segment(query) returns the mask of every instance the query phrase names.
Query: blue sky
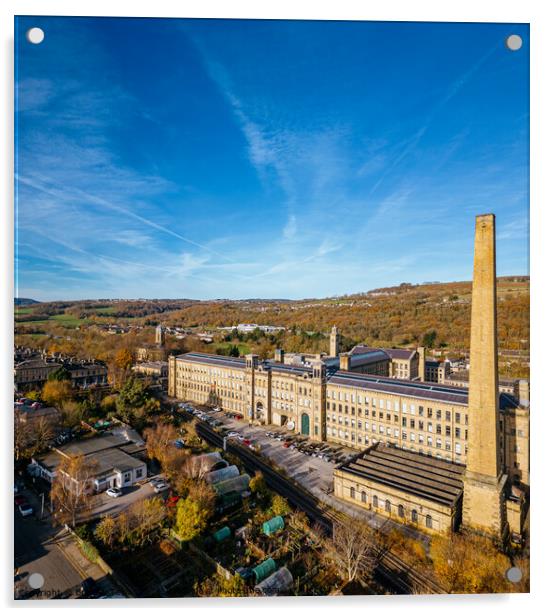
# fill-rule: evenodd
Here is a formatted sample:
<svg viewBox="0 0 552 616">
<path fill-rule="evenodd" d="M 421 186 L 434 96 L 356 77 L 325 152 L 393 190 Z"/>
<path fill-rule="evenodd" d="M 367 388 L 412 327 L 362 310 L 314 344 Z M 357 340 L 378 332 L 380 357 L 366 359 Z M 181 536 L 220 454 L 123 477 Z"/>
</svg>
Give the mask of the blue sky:
<svg viewBox="0 0 552 616">
<path fill-rule="evenodd" d="M 80 18 L 20 17 L 16 21 L 16 295 L 40 300 L 118 297 L 198 298 L 325 297 L 407 282 L 470 280 L 475 214 L 494 212 L 497 218 L 497 274 L 528 274 L 529 30 L 527 25 Z M 28 44 L 24 33 L 34 25 L 45 29 L 43 44 Z M 525 45 L 515 53 L 503 44 L 510 33 L 521 34 Z"/>
</svg>

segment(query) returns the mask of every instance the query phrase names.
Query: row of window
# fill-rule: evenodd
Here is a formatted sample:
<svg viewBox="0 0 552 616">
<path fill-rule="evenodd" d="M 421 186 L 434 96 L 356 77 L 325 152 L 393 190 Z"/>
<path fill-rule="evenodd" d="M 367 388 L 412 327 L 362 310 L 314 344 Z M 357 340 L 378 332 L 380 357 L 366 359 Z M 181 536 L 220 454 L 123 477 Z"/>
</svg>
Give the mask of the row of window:
<svg viewBox="0 0 552 616">
<path fill-rule="evenodd" d="M 372 495 L 372 507 L 375 509 L 384 508 L 385 512 L 390 514 L 395 513 L 398 517 L 402 518 L 406 517 L 405 507 L 401 504 L 396 505 L 396 512 L 392 511 L 394 507 L 388 498 L 381 502 L 377 495 Z M 419 523 L 419 518 L 418 511 L 413 507 L 410 512 L 410 518 L 413 523 Z M 425 517 L 425 526 L 428 528 L 433 528 L 433 517 L 428 513 Z M 360 491 L 360 499 L 363 504 L 367 504 L 367 493 L 364 491 Z M 350 487 L 350 499 L 356 500 L 357 499 L 355 487 Z"/>
</svg>

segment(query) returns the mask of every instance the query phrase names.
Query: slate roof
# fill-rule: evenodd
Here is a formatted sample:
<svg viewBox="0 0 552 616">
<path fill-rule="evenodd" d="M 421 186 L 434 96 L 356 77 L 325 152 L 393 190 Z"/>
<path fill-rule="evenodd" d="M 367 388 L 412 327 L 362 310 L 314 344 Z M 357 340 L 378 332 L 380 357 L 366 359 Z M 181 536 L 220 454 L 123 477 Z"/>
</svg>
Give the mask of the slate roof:
<svg viewBox="0 0 552 616">
<path fill-rule="evenodd" d="M 463 477 L 465 470 L 465 466 L 404 450 L 396 447 L 378 443 L 362 453 L 351 461 L 339 467 L 341 471 L 349 474 L 385 485 L 439 504 L 452 507 L 463 493 Z"/>
<path fill-rule="evenodd" d="M 329 370 L 326 379 L 327 383 L 373 391 L 426 400 L 436 403 L 440 402 L 464 406 L 468 406 L 468 388 L 427 382 L 395 379 L 388 377 L 357 373 L 351 371 Z M 199 353 L 188 353 L 177 357 L 177 359 L 216 366 L 218 365 L 231 368 L 240 369 L 245 369 L 245 359 Z M 266 360 L 260 364 L 276 372 L 300 375 L 307 373 L 312 376 L 312 366 L 299 366 L 283 364 L 272 360 Z M 501 393 L 499 399 L 501 409 L 517 407 L 517 401 L 509 394 Z M 381 349 L 372 349 L 376 351 L 381 352 Z"/>
</svg>

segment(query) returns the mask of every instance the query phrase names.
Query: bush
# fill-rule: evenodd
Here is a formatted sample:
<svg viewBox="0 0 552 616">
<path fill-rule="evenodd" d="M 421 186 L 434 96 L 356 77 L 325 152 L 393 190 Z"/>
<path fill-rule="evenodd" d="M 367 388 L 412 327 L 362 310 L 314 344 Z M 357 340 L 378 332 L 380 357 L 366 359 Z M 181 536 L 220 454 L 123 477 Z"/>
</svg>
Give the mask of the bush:
<svg viewBox="0 0 552 616">
<path fill-rule="evenodd" d="M 81 550 L 88 560 L 92 562 L 96 562 L 100 556 L 99 552 L 95 546 L 88 541 L 82 540 L 80 543 Z"/>
</svg>

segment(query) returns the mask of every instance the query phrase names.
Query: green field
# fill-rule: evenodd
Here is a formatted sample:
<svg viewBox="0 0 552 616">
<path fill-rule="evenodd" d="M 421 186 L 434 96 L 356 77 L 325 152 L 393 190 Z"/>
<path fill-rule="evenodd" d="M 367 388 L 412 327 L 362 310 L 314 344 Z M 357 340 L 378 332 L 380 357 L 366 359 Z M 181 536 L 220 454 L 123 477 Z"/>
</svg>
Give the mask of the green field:
<svg viewBox="0 0 552 616">
<path fill-rule="evenodd" d="M 241 356 L 248 354 L 252 351 L 247 344 L 243 343 L 237 343 L 236 345 L 238 348 Z M 223 348 L 228 349 L 235 345 L 231 342 L 222 342 L 220 343 L 215 343 L 216 348 Z"/>
<path fill-rule="evenodd" d="M 14 311 L 16 316 L 21 315 L 32 314 L 34 309 L 31 307 L 15 307 Z"/>
</svg>

